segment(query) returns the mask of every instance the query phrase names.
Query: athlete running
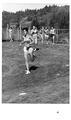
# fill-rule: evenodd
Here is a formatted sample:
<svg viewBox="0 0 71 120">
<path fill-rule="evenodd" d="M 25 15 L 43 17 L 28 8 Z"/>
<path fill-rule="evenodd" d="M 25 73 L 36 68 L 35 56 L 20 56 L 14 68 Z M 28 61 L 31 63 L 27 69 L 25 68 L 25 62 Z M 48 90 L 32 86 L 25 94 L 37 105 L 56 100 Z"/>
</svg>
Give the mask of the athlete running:
<svg viewBox="0 0 71 120">
<path fill-rule="evenodd" d="M 55 29 L 52 27 L 51 26 L 50 33 L 50 37 L 52 37 L 53 43 L 54 45 L 55 33 Z"/>
<path fill-rule="evenodd" d="M 24 51 L 24 55 L 26 68 L 26 74 L 29 74 L 30 73 L 29 66 L 28 56 L 29 54 L 31 58 L 33 61 L 33 56 L 34 58 L 33 53 L 35 50 L 32 46 L 32 45 L 34 42 L 32 38 L 28 33 L 28 29 L 24 29 L 24 34 L 23 38 L 24 40 L 20 43 L 20 47 L 23 43 L 24 44 L 23 51 Z"/>
<path fill-rule="evenodd" d="M 34 43 L 37 44 L 37 32 L 38 32 L 36 27 L 34 25 L 32 31 L 31 29 L 31 34 L 33 37 Z"/>
</svg>

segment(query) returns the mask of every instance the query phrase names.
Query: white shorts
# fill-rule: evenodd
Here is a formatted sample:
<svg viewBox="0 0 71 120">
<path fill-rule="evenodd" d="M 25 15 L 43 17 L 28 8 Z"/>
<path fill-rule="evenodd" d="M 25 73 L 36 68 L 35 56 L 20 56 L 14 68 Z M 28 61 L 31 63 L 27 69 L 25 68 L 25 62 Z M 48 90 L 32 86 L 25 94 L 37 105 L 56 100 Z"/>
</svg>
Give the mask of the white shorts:
<svg viewBox="0 0 71 120">
<path fill-rule="evenodd" d="M 36 45 L 37 43 L 37 34 L 33 34 L 33 38 Z"/>
<path fill-rule="evenodd" d="M 30 54 L 33 52 L 33 48 L 31 46 L 27 51 L 27 47 L 24 47 L 23 50 L 24 50 L 24 54 L 27 54 L 25 55 Z"/>
<path fill-rule="evenodd" d="M 45 38 L 47 38 L 48 40 L 49 36 L 50 35 L 45 34 Z"/>
</svg>

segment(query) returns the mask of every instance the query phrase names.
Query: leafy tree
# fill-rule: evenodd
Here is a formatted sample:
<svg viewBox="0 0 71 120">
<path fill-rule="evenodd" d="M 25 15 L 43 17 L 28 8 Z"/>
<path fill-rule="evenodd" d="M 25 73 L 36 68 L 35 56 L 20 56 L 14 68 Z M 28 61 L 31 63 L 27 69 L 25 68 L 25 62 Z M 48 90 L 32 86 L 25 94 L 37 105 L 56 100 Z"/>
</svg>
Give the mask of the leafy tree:
<svg viewBox="0 0 71 120">
<path fill-rule="evenodd" d="M 40 25 L 39 24 L 37 17 L 35 16 L 32 21 L 31 24 L 31 29 L 34 25 L 35 26 L 39 29 Z"/>
<path fill-rule="evenodd" d="M 69 10 L 66 10 L 68 9 L 64 7 L 60 7 L 57 12 L 53 13 L 52 16 L 51 20 L 50 21 L 50 26 L 54 26 L 57 25 L 57 27 L 63 29 L 64 28 L 65 29 L 69 29 Z"/>
<path fill-rule="evenodd" d="M 27 17 L 26 22 L 31 21 L 31 27 L 34 25 L 39 28 L 39 27 L 44 26 L 54 26 L 58 28 L 62 28 L 69 29 L 69 6 L 63 6 L 59 7 L 61 6 L 51 5 L 53 6 L 45 6 L 45 7 L 41 9 L 35 10 L 26 9 L 25 11 L 19 11 L 15 13 L 12 13 L 5 11 L 2 12 L 2 27 L 6 27 L 7 25 L 8 24 L 13 23 L 17 23 L 18 27 L 20 23 L 20 22 L 22 19 Z"/>
</svg>

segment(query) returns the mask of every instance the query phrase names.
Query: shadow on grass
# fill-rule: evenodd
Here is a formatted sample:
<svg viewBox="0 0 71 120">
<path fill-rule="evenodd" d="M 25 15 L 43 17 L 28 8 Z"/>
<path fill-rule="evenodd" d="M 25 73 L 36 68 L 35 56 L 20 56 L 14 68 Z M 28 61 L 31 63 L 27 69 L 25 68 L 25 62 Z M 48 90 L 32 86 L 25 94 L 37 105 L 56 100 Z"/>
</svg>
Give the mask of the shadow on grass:
<svg viewBox="0 0 71 120">
<path fill-rule="evenodd" d="M 40 67 L 36 66 L 31 66 L 30 68 L 30 72 L 31 70 L 35 70 Z"/>
</svg>

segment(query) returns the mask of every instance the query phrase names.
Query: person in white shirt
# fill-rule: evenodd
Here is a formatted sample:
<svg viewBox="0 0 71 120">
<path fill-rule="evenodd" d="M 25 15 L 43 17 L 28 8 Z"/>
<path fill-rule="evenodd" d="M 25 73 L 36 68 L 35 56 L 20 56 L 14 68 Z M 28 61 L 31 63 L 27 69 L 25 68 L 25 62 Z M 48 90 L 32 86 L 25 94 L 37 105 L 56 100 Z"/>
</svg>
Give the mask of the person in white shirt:
<svg viewBox="0 0 71 120">
<path fill-rule="evenodd" d="M 48 27 L 45 27 L 45 31 L 44 29 L 46 35 L 49 35 L 49 31 Z"/>
<path fill-rule="evenodd" d="M 33 37 L 34 43 L 37 44 L 37 35 L 38 31 L 36 27 L 34 25 L 32 31 L 31 29 L 31 34 Z"/>
<path fill-rule="evenodd" d="M 51 27 L 50 32 L 50 37 L 52 37 L 53 43 L 54 45 L 55 33 L 55 28 Z"/>
</svg>

